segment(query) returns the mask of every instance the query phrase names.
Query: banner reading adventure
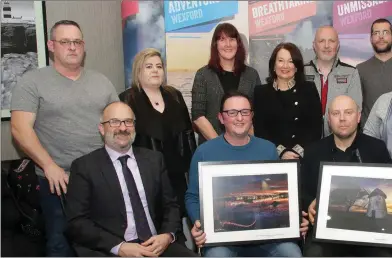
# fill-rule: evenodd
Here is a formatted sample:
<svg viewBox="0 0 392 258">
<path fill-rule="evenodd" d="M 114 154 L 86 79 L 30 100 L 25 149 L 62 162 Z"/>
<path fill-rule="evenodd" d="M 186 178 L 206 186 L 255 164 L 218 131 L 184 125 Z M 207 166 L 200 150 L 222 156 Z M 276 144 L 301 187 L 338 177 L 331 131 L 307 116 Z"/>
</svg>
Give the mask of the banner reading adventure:
<svg viewBox="0 0 392 258">
<path fill-rule="evenodd" d="M 232 16 L 238 12 L 238 1 L 164 1 L 165 25 L 166 32 L 168 32 L 211 21 L 219 19 L 225 17 Z"/>
</svg>

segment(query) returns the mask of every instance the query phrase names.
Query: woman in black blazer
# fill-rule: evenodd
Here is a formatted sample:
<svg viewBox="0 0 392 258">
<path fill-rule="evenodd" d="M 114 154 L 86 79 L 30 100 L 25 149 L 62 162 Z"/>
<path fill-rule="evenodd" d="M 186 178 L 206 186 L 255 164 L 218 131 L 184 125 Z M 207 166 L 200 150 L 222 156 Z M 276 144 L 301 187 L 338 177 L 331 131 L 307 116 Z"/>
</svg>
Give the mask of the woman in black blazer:
<svg viewBox="0 0 392 258">
<path fill-rule="evenodd" d="M 169 178 L 176 193 L 183 217 L 185 214 L 185 208 L 184 197 L 187 187 L 185 175 L 189 169 L 192 156 L 196 146 L 195 136 L 193 131 L 189 113 L 181 92 L 171 86 L 163 85 L 165 80 L 164 67 L 159 51 L 155 49 L 149 48 L 140 52 L 135 56 L 132 71 L 132 80 L 131 87 L 119 95 L 119 98 L 130 106 L 135 114 L 136 122 L 135 126 L 136 136 L 133 146 L 142 147 L 161 152 L 164 156 L 166 167 L 168 171 Z"/>
<path fill-rule="evenodd" d="M 300 51 L 297 46 L 291 43 L 281 43 L 275 48 L 269 61 L 269 76 L 265 85 L 256 86 L 254 94 L 254 128 L 255 136 L 269 140 L 276 145 L 279 156 L 283 159 L 297 159 L 303 156 L 303 149 L 310 143 L 320 139 L 322 131 L 322 115 L 320 98 L 314 83 L 305 80 L 303 58 Z"/>
</svg>

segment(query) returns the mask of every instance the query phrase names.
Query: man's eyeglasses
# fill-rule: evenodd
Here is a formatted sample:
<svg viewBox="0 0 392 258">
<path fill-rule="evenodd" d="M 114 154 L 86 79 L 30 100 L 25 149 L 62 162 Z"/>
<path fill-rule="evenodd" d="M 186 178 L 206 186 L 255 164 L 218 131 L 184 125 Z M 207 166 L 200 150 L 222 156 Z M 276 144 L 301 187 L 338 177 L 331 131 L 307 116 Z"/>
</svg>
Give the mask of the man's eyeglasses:
<svg viewBox="0 0 392 258">
<path fill-rule="evenodd" d="M 252 113 L 252 109 L 244 109 L 240 110 L 232 109 L 230 110 L 225 110 L 221 112 L 226 113 L 228 113 L 226 114 L 230 117 L 235 117 L 239 114 L 237 113 L 241 113 L 242 116 L 250 116 Z"/>
<path fill-rule="evenodd" d="M 391 31 L 387 30 L 382 30 L 384 31 L 373 31 L 372 34 L 373 37 L 378 37 L 382 36 L 391 35 Z"/>
<path fill-rule="evenodd" d="M 110 119 L 110 120 L 100 123 L 102 124 L 109 123 L 110 127 L 120 127 L 123 122 L 126 127 L 133 127 L 135 125 L 136 121 L 137 120 L 131 119 L 122 120 L 116 119 Z"/>
<path fill-rule="evenodd" d="M 73 43 L 75 46 L 76 47 L 80 47 L 84 45 L 84 41 L 82 40 L 53 40 L 51 41 L 57 42 L 62 46 L 66 46 L 70 47 Z"/>
</svg>

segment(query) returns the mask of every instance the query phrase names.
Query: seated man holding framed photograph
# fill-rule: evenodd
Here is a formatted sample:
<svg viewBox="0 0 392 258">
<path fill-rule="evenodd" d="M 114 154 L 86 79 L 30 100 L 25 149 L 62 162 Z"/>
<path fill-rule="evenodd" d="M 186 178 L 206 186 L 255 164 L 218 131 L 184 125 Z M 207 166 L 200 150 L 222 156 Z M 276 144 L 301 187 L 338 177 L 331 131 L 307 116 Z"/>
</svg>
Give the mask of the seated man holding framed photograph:
<svg viewBox="0 0 392 258">
<path fill-rule="evenodd" d="M 197 149 L 192 159 L 190 170 L 189 186 L 185 196 L 186 209 L 191 220 L 194 225 L 191 232 L 197 246 L 202 249 L 203 256 L 212 257 L 249 256 L 280 257 L 296 257 L 303 256 L 297 243 L 288 241 L 272 242 L 261 244 L 225 245 L 226 246 L 203 247 L 208 237 L 201 228 L 200 213 L 198 162 L 209 161 L 260 160 L 279 160 L 275 145 L 266 140 L 249 135 L 249 131 L 252 126 L 253 113 L 250 100 L 246 95 L 238 92 L 230 92 L 223 96 L 218 117 L 221 123 L 225 128 L 224 134 L 201 145 Z M 301 230 L 304 234 L 307 230 L 308 221 L 303 220 L 301 226 Z"/>
<path fill-rule="evenodd" d="M 357 103 L 350 97 L 341 95 L 335 98 L 331 103 L 328 109 L 328 121 L 332 131 L 331 135 L 320 140 L 314 143 L 305 149 L 304 156 L 301 167 L 302 191 L 302 204 L 304 209 L 308 208 L 309 219 L 312 225 L 314 225 L 316 213 L 316 200 L 319 177 L 320 162 L 348 162 L 371 163 L 391 163 L 391 159 L 385 145 L 382 141 L 364 134 L 358 131 L 358 123 L 360 122 L 361 114 Z M 353 245 L 319 242 L 315 242 L 312 233 L 312 227 L 305 242 L 304 255 L 321 257 L 342 256 L 392 256 L 392 250 L 387 248 Z"/>
</svg>

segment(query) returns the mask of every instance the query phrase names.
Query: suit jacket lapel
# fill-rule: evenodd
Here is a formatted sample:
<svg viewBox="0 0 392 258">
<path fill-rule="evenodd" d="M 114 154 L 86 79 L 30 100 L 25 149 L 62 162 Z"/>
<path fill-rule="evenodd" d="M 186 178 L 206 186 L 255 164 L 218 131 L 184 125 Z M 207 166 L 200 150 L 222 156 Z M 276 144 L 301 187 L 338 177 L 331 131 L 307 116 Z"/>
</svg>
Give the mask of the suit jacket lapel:
<svg viewBox="0 0 392 258">
<path fill-rule="evenodd" d="M 148 205 L 150 212 L 153 210 L 153 206 L 154 200 L 153 195 L 154 191 L 153 187 L 155 186 L 151 183 L 155 180 L 151 180 L 154 176 L 150 169 L 149 162 L 148 158 L 142 155 L 141 154 L 139 149 L 134 147 L 133 148 L 133 152 L 135 156 L 135 157 L 141 177 Z"/>
<path fill-rule="evenodd" d="M 113 195 L 113 201 L 119 202 L 118 203 L 119 207 L 121 207 L 121 213 L 126 220 L 126 210 L 125 203 L 120 184 L 118 177 L 111 159 L 110 158 L 105 148 L 101 148 L 101 153 L 102 159 L 100 159 L 101 167 L 101 171 Z"/>
</svg>

